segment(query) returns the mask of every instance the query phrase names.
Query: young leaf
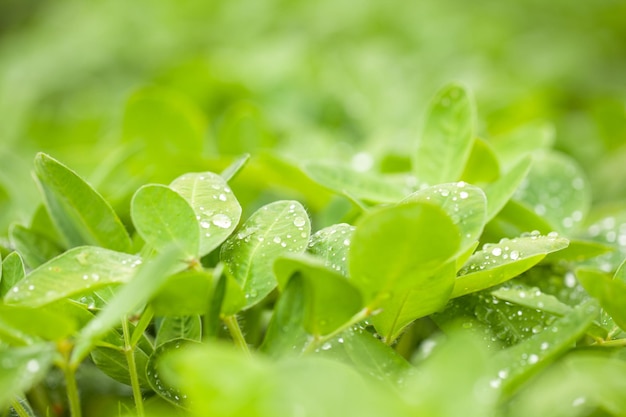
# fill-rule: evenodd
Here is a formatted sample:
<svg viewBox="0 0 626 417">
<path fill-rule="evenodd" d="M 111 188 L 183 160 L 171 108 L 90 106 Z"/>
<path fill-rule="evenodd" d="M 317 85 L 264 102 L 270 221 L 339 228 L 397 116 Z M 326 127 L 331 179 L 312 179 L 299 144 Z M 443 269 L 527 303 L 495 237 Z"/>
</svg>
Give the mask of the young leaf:
<svg viewBox="0 0 626 417">
<path fill-rule="evenodd" d="M 103 286 L 127 281 L 135 275 L 137 265 L 141 264 L 141 259 L 137 256 L 91 246 L 84 246 L 73 248 L 35 269 L 11 288 L 3 300 L 8 304 L 37 307 L 89 290 L 93 290 Z"/>
<path fill-rule="evenodd" d="M 361 218 L 352 239 L 349 262 L 350 281 L 362 292 L 366 305 L 374 309 L 386 298 L 404 296 L 406 290 L 417 287 L 416 283 L 425 281 L 457 252 L 461 240 L 459 230 L 443 209 L 429 203 L 415 202 L 391 207 L 387 207 L 368 213 Z"/>
<path fill-rule="evenodd" d="M 224 181 L 228 182 L 234 179 L 245 166 L 248 162 L 250 158 L 250 154 L 246 153 L 236 159 L 225 169 L 219 174 L 224 180 Z"/>
<path fill-rule="evenodd" d="M 589 300 L 576 308 L 568 315 L 555 321 L 550 327 L 514 346 L 497 353 L 493 359 L 497 372 L 494 379 L 489 383 L 492 387 L 497 388 L 501 387 L 504 393 L 510 394 L 524 381 L 530 378 L 537 370 L 542 368 L 557 357 L 573 347 L 574 343 L 583 336 L 596 317 L 599 311 L 597 304 L 594 300 Z"/>
<path fill-rule="evenodd" d="M 460 177 L 464 181 L 470 183 L 482 183 L 495 181 L 500 175 L 500 168 L 497 156 L 489 143 L 479 138 L 474 138 L 473 145 L 468 160 Z"/>
<path fill-rule="evenodd" d="M 459 180 L 470 155 L 474 140 L 473 133 L 474 106 L 466 90 L 461 86 L 453 84 L 440 90 L 433 99 L 428 110 L 423 131 L 420 138 L 414 160 L 413 169 L 419 181 L 431 185 L 455 181 Z"/>
<path fill-rule="evenodd" d="M 0 283 L 0 298 L 4 298 L 7 293 L 9 292 L 10 288 L 14 286 L 24 277 L 25 273 L 24 265 L 20 256 L 17 252 L 11 252 L 2 262 L 2 270 L 0 274 L 1 278 Z"/>
<path fill-rule="evenodd" d="M 526 177 L 531 168 L 532 158 L 529 156 L 522 159 L 508 171 L 494 182 L 485 187 L 484 191 L 487 199 L 487 216 L 486 221 L 492 220 L 502 209 L 512 197 L 519 186 Z"/>
<path fill-rule="evenodd" d="M 131 214 L 133 222 L 139 234 L 145 242 L 153 246 L 158 252 L 173 244 L 177 247 L 180 255 L 185 259 L 198 257 L 200 235 L 199 226 L 194 210 L 184 198 L 169 187 L 161 185 L 146 185 L 137 190 L 131 202 Z"/>
<path fill-rule="evenodd" d="M 171 316 L 165 317 L 160 321 L 155 342 L 155 346 L 159 346 L 169 341 L 176 339 L 185 339 L 201 342 L 201 333 L 202 325 L 200 315 L 190 315 L 188 316 Z"/>
<path fill-rule="evenodd" d="M 459 229 L 461 233 L 461 243 L 457 253 L 463 253 L 472 247 L 479 238 L 485 225 L 487 201 L 483 192 L 480 188 L 461 182 L 456 183 L 443 184 L 420 190 L 412 194 L 404 200 L 404 202 L 419 201 L 431 203 L 441 207 Z"/>
<path fill-rule="evenodd" d="M 14 347 L 8 348 L 0 346 L 0 409 L 6 409 L 13 399 L 15 395 L 19 395 L 28 390 L 45 377 L 52 363 L 55 356 L 55 351 L 54 344 L 44 343 L 23 347 Z"/>
<path fill-rule="evenodd" d="M 274 269 L 280 289 L 284 288 L 292 277 L 297 276 L 302 277 L 305 295 L 307 301 L 304 322 L 305 330 L 314 335 L 326 335 L 336 330 L 353 316 L 363 307 L 360 293 L 347 279 L 334 271 L 329 269 L 319 260 L 311 256 L 300 255 L 296 256 L 278 258 L 274 264 Z"/>
<path fill-rule="evenodd" d="M 551 124 L 543 122 L 537 123 L 529 123 L 503 135 L 499 135 L 491 138 L 491 143 L 493 148 L 496 152 L 501 163 L 507 166 L 519 163 L 520 160 L 526 158 L 530 155 L 542 150 L 550 149 L 554 143 L 555 135 L 555 128 Z"/>
<path fill-rule="evenodd" d="M 234 279 L 245 295 L 245 300 L 238 300 L 228 294 L 231 288 L 227 289 L 224 314 L 233 314 L 244 308 L 250 307 L 261 300 L 275 288 L 276 282 L 272 268 L 275 259 L 289 253 L 300 253 L 305 250 L 310 234 L 310 221 L 307 213 L 300 203 L 293 201 L 279 201 L 267 205 L 259 209 L 244 223 L 236 234 L 229 237 L 222 247 L 220 256 L 225 266 L 225 273 Z"/>
<path fill-rule="evenodd" d="M 515 198 L 538 215 L 543 216 L 557 230 L 564 232 L 572 230 L 579 225 L 588 212 L 591 201 L 590 188 L 582 170 L 571 158 L 553 152 L 537 154 L 532 167 L 526 179 L 516 191 Z"/>
<path fill-rule="evenodd" d="M 402 188 L 389 181 L 384 180 L 381 176 L 370 173 L 357 172 L 347 167 L 325 163 L 312 162 L 305 165 L 304 170 L 312 179 L 325 187 L 338 193 L 354 197 L 361 200 L 378 203 L 393 203 L 398 201 L 403 198 L 406 194 Z"/>
<path fill-rule="evenodd" d="M 184 197 L 193 209 L 200 227 L 200 257 L 209 253 L 219 246 L 236 228 L 240 218 L 242 209 L 225 180 L 219 175 L 209 172 L 202 173 L 189 173 L 177 178 L 169 186 Z"/>
<path fill-rule="evenodd" d="M 503 239 L 497 244 L 486 244 L 481 251 L 476 252 L 459 272 L 451 297 L 454 298 L 490 287 L 506 281 L 522 273 L 538 263 L 549 253 L 563 249 L 568 246 L 568 240 L 554 235 L 544 236 L 534 235 L 512 239 Z"/>
<path fill-rule="evenodd" d="M 56 160 L 45 154 L 39 153 L 35 159 L 35 173 L 47 208 L 54 223 L 70 247 L 85 245 L 92 245 L 123 252 L 129 251 L 131 245 L 129 235 L 118 217 L 109 204 L 88 184 L 74 172 Z"/>
<path fill-rule="evenodd" d="M 200 314 L 204 314 L 208 310 L 213 288 L 213 278 L 212 274 L 206 271 L 187 270 L 168 277 L 162 288 L 159 290 L 150 303 L 154 311 L 156 316 L 179 316 Z"/>
<path fill-rule="evenodd" d="M 456 275 L 456 263 L 452 260 L 431 275 L 415 281 L 414 287 L 408 289 L 402 294 L 384 300 L 380 305 L 382 311 L 371 319 L 377 332 L 385 343 L 391 343 L 398 338 L 405 327 L 416 319 L 426 316 L 441 309 L 446 305 L 454 286 Z"/>
<path fill-rule="evenodd" d="M 589 294 L 593 297 L 598 300 L 603 309 L 611 316 L 613 320 L 622 330 L 626 329 L 626 312 L 624 309 L 624 300 L 626 300 L 626 282 L 620 279 L 613 279 L 605 273 L 586 269 L 579 269 L 576 273 L 578 280 Z"/>
<path fill-rule="evenodd" d="M 31 268 L 35 268 L 62 253 L 64 250 L 46 236 L 18 224 L 13 224 L 10 229 L 10 234 L 11 240 L 16 249 L 23 257 L 26 262 Z"/>
<path fill-rule="evenodd" d="M 324 260 L 325 266 L 338 272 L 345 276 L 348 276 L 348 262 L 351 239 L 355 229 L 355 227 L 345 223 L 330 226 L 320 230 L 311 236 L 308 248 L 308 251 Z"/>
<path fill-rule="evenodd" d="M 147 302 L 162 286 L 170 274 L 174 272 L 180 264 L 179 253 L 179 247 L 171 246 L 164 250 L 154 258 L 147 262 L 138 269 L 133 279 L 121 288 L 102 311 L 82 329 L 76 340 L 75 348 L 72 353 L 71 361 L 74 365 L 80 363 L 85 356 L 102 336 L 118 325 L 125 316 L 136 311 L 141 306 Z"/>
<path fill-rule="evenodd" d="M 512 287 L 502 287 L 490 293 L 501 300 L 520 305 L 530 309 L 541 310 L 559 316 L 564 316 L 568 314 L 572 311 L 571 307 L 561 302 L 554 296 L 543 292 L 537 288 L 519 287 L 516 286 Z"/>
</svg>

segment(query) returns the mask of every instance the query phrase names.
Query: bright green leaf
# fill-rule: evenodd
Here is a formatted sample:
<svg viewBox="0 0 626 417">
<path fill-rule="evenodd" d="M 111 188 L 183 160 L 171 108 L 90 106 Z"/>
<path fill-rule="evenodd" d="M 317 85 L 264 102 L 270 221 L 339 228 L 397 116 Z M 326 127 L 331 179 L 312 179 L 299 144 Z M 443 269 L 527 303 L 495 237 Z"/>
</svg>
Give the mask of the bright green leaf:
<svg viewBox="0 0 626 417">
<path fill-rule="evenodd" d="M 473 133 L 474 105 L 467 91 L 461 86 L 453 84 L 442 88 L 432 100 L 426 116 L 424 128 L 422 132 L 414 159 L 413 169 L 420 183 L 435 185 L 459 180 L 470 155 L 474 139 Z"/>
<path fill-rule="evenodd" d="M 569 240 L 554 235 L 544 236 L 534 235 L 512 239 L 503 239 L 497 244 L 486 244 L 481 251 L 476 252 L 459 272 L 451 298 L 458 297 L 473 292 L 482 290 L 506 281 L 519 275 L 541 261 L 547 254 L 567 247 Z"/>
<path fill-rule="evenodd" d="M 70 247 L 85 245 L 92 245 L 123 252 L 130 250 L 130 237 L 117 215 L 106 201 L 95 190 L 73 171 L 56 160 L 45 154 L 39 153 L 35 159 L 35 173 L 47 208 L 54 223 Z"/>
<path fill-rule="evenodd" d="M 310 234 L 310 221 L 307 213 L 300 203 L 293 201 L 278 201 L 264 206 L 255 212 L 241 227 L 238 232 L 227 239 L 221 250 L 221 258 L 225 266 L 225 273 L 234 279 L 245 295 L 245 300 L 234 300 L 227 289 L 224 314 L 233 314 L 244 308 L 250 307 L 261 300 L 275 288 L 277 283 L 272 270 L 275 259 L 289 253 L 300 253 L 304 251 L 307 245 Z"/>
<path fill-rule="evenodd" d="M 86 246 L 74 248 L 53 259 L 34 270 L 12 287 L 5 297 L 5 302 L 9 304 L 35 307 L 43 305 L 89 290 L 93 290 L 110 284 L 126 282 L 135 275 L 137 265 L 141 264 L 141 259 L 137 256 L 131 255 L 97 247 Z"/>
<path fill-rule="evenodd" d="M 160 251 L 173 244 L 178 248 L 179 254 L 186 259 L 198 257 L 199 248 L 200 229 L 194 210 L 185 199 L 171 188 L 161 185 L 146 185 L 137 190 L 131 202 L 131 215 L 137 231 L 144 241 Z"/>
<path fill-rule="evenodd" d="M 622 330 L 626 329 L 626 311 L 624 308 L 624 300 L 626 300 L 626 282 L 620 279 L 612 279 L 608 274 L 598 271 L 583 269 L 579 269 L 576 273 L 578 280 L 589 294 L 593 297 L 598 300 L 603 309 L 611 316 L 614 321 Z"/>
<path fill-rule="evenodd" d="M 429 203 L 415 202 L 384 208 L 368 213 L 361 218 L 352 239 L 349 262 L 350 280 L 363 294 L 365 303 L 375 309 L 384 299 L 392 297 L 403 297 L 407 289 L 416 287 L 416 283 L 427 279 L 458 251 L 460 240 L 459 230 L 443 209 Z"/>
<path fill-rule="evenodd" d="M 174 339 L 186 339 L 201 342 L 201 333 L 202 325 L 200 315 L 189 315 L 187 316 L 171 316 L 165 317 L 160 321 L 155 342 L 155 346 L 159 346 Z"/>
<path fill-rule="evenodd" d="M 236 159 L 225 169 L 219 174 L 224 180 L 228 182 L 234 179 L 240 172 L 245 166 L 248 162 L 250 158 L 250 154 L 247 153 Z"/>
<path fill-rule="evenodd" d="M 157 293 L 151 301 L 151 305 L 156 315 L 165 316 L 180 316 L 206 313 L 211 298 L 213 285 L 213 275 L 206 271 L 187 270 L 168 277 L 162 288 Z"/>
<path fill-rule="evenodd" d="M 16 252 L 11 252 L 2 262 L 0 277 L 1 277 L 0 284 L 0 297 L 4 297 L 9 291 L 15 285 L 24 277 L 25 271 L 21 256 Z"/>
<path fill-rule="evenodd" d="M 169 186 L 184 197 L 193 209 L 200 227 L 200 257 L 208 254 L 220 245 L 233 231 L 237 227 L 241 214 L 241 207 L 224 179 L 219 175 L 210 172 L 190 173 L 177 178 Z"/>
<path fill-rule="evenodd" d="M 348 262 L 351 239 L 355 229 L 355 227 L 345 223 L 340 223 L 325 228 L 318 231 L 312 235 L 308 247 L 308 251 L 324 260 L 326 267 L 337 271 L 346 277 L 348 274 Z"/>
<path fill-rule="evenodd" d="M 500 168 L 497 156 L 489 143 L 479 138 L 475 138 L 470 154 L 463 172 L 459 178 L 470 183 L 482 183 L 495 181 L 500 175 Z"/>
<path fill-rule="evenodd" d="M 502 209 L 513 196 L 515 191 L 527 176 L 532 164 L 532 157 L 527 157 L 522 159 L 502 176 L 484 188 L 484 190 L 487 200 L 487 221 L 492 220 Z"/>
<path fill-rule="evenodd" d="M 46 340 L 52 341 L 56 341 L 69 336 L 76 330 L 77 324 L 73 318 L 55 311 L 53 309 L 10 306 L 0 305 L 0 321 L 3 328 L 11 327 L 20 332 Z"/>
<path fill-rule="evenodd" d="M 26 262 L 31 268 L 35 268 L 62 253 L 64 250 L 46 236 L 18 224 L 13 224 L 10 229 L 10 234 L 11 240 L 16 249 L 23 257 Z"/>
</svg>

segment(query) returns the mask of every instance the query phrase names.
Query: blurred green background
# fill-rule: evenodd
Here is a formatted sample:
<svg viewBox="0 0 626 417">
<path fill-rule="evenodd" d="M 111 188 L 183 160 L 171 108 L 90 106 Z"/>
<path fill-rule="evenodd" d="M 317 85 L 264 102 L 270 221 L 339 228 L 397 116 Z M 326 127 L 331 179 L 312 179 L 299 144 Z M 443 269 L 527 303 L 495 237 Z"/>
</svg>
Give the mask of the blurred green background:
<svg viewBox="0 0 626 417">
<path fill-rule="evenodd" d="M 456 80 L 471 88 L 477 100 L 479 131 L 484 138 L 507 134 L 531 124 L 554 134 L 556 148 L 577 158 L 593 183 L 596 203 L 614 203 L 626 198 L 626 45 L 626 2 L 617 0 L 571 1 L 561 0 L 475 1 L 337 0 L 173 1 L 157 0 L 0 0 L 0 236 L 12 221 L 27 223 L 40 201 L 30 175 L 35 152 L 48 152 L 90 180 L 123 213 L 135 186 L 148 181 L 168 181 L 183 171 L 221 168 L 243 151 L 267 156 L 256 161 L 256 183 L 247 186 L 262 195 L 272 182 L 289 186 L 290 169 L 279 162 L 307 159 L 337 159 L 376 169 L 393 160 L 397 167 L 414 147 L 427 102 L 441 85 Z M 543 130 L 529 129 L 531 135 Z"/>
</svg>

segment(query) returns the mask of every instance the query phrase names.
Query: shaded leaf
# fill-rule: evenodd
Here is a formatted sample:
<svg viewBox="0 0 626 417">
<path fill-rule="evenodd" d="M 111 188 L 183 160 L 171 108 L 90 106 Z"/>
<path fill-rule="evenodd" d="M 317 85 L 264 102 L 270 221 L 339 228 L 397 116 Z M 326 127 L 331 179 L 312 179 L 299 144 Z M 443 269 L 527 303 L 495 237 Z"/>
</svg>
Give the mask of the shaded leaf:
<svg viewBox="0 0 626 417">
<path fill-rule="evenodd" d="M 593 297 L 598 300 L 603 309 L 611 316 L 613 320 L 622 330 L 626 330 L 626 311 L 624 308 L 624 300 L 626 300 L 626 282 L 620 279 L 612 279 L 610 275 L 598 271 L 583 269 L 579 269 L 576 273 L 578 280 L 589 294 Z"/>
<path fill-rule="evenodd" d="M 118 348 L 104 347 L 97 347 L 92 350 L 90 355 L 92 360 L 99 370 L 108 376 L 117 381 L 126 385 L 131 385 L 127 359 L 122 347 Z M 145 351 L 138 346 L 133 351 L 139 384 L 142 389 L 146 390 L 150 388 L 145 372 L 149 356 Z"/>
<path fill-rule="evenodd" d="M 459 180 L 470 155 L 474 140 L 473 133 L 474 106 L 466 90 L 459 85 L 451 84 L 441 89 L 432 100 L 425 119 L 425 124 L 418 145 L 413 162 L 413 169 L 419 181 L 431 185 L 455 181 Z"/>
<path fill-rule="evenodd" d="M 88 184 L 74 172 L 56 160 L 45 154 L 39 153 L 35 159 L 35 172 L 46 206 L 55 225 L 70 247 L 85 245 L 92 245 L 123 252 L 130 250 L 130 237 L 117 215 L 106 201 Z"/>
<path fill-rule="evenodd" d="M 62 253 L 63 249 L 46 236 L 20 225 L 15 224 L 10 227 L 10 238 L 17 251 L 21 254 L 26 262 L 31 268 L 35 268 Z"/>
<path fill-rule="evenodd" d="M 310 221 L 305 209 L 297 201 L 278 201 L 264 206 L 255 212 L 241 227 L 237 233 L 228 238 L 222 247 L 220 255 L 225 267 L 224 272 L 233 279 L 243 292 L 245 298 L 241 300 L 234 296 L 229 287 L 226 294 L 224 309 L 224 314 L 234 314 L 243 308 L 247 308 L 259 302 L 276 287 L 276 280 L 272 270 L 274 261 L 277 257 L 290 253 L 300 253 L 305 250 L 310 234 Z"/>
<path fill-rule="evenodd" d="M 157 332 L 157 336 L 155 342 L 155 346 L 159 346 L 174 339 L 186 339 L 200 342 L 202 326 L 200 315 L 189 315 L 187 316 L 172 316 L 164 317 L 160 322 Z"/>
<path fill-rule="evenodd" d="M 233 231 L 239 223 L 242 209 L 225 180 L 219 175 L 209 172 L 189 173 L 179 177 L 170 184 L 171 188 L 185 198 L 194 211 L 200 228 L 200 246 L 199 255 L 203 256 L 209 253 L 219 246 Z"/>
<path fill-rule="evenodd" d="M 163 316 L 179 316 L 199 314 L 205 314 L 208 308 L 211 299 L 213 283 L 213 275 L 206 271 L 186 270 L 168 277 L 162 287 L 155 295 L 150 303 L 156 315 Z"/>
<path fill-rule="evenodd" d="M 174 244 L 178 249 L 180 255 L 186 259 L 198 257 L 200 235 L 199 226 L 194 210 L 183 197 L 169 187 L 157 184 L 142 186 L 135 194 L 131 202 L 131 216 L 136 229 L 145 242 L 159 251 Z"/>
<path fill-rule="evenodd" d="M 77 324 L 73 318 L 65 314 L 61 314 L 53 309 L 9 306 L 0 304 L 0 327 L 5 328 L 12 327 L 15 331 L 46 340 L 55 341 L 71 335 L 77 329 Z"/>
<path fill-rule="evenodd" d="M 88 290 L 92 290 L 115 283 L 127 282 L 135 275 L 137 266 L 142 262 L 138 256 L 117 252 L 102 248 L 85 246 L 71 249 L 34 270 L 12 287 L 5 297 L 5 302 L 9 304 L 35 307 L 47 304 Z"/>
</svg>

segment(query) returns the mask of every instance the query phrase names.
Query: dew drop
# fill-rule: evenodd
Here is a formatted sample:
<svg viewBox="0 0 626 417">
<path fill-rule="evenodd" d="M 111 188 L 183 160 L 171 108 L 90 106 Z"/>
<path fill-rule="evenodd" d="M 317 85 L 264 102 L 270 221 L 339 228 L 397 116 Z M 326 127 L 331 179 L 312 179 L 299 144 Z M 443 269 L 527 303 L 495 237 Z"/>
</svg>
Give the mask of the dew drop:
<svg viewBox="0 0 626 417">
<path fill-rule="evenodd" d="M 502 253 L 502 249 L 498 247 L 496 247 L 490 252 L 495 256 L 500 256 Z"/>
<path fill-rule="evenodd" d="M 218 198 L 221 201 L 226 201 L 227 199 L 225 194 L 220 194 Z"/>
<path fill-rule="evenodd" d="M 332 346 L 330 342 L 326 342 L 322 345 L 321 349 L 325 351 L 330 349 Z"/>
<path fill-rule="evenodd" d="M 281 243 L 281 238 L 278 236 L 277 236 L 273 238 L 273 242 L 279 244 Z"/>
<path fill-rule="evenodd" d="M 227 216 L 223 214 L 215 214 L 212 219 L 212 223 L 216 226 L 225 229 L 231 226 L 232 222 L 230 218 Z"/>
<path fill-rule="evenodd" d="M 26 368 L 29 372 L 34 373 L 39 371 L 40 369 L 40 365 L 38 361 L 34 359 L 32 359 L 27 362 Z"/>
<path fill-rule="evenodd" d="M 209 222 L 205 220 L 201 221 L 200 224 L 201 228 L 206 229 L 210 228 L 211 225 L 210 222 Z"/>
<path fill-rule="evenodd" d="M 518 259 L 520 255 L 518 251 L 511 251 L 510 255 L 509 256 L 511 260 L 516 260 Z"/>
<path fill-rule="evenodd" d="M 306 223 L 305 219 L 302 217 L 296 217 L 293 222 L 294 226 L 299 227 L 301 227 L 305 225 Z"/>
<path fill-rule="evenodd" d="M 459 197 L 462 199 L 467 199 L 469 197 L 469 193 L 465 191 L 463 191 L 459 193 Z"/>
</svg>

